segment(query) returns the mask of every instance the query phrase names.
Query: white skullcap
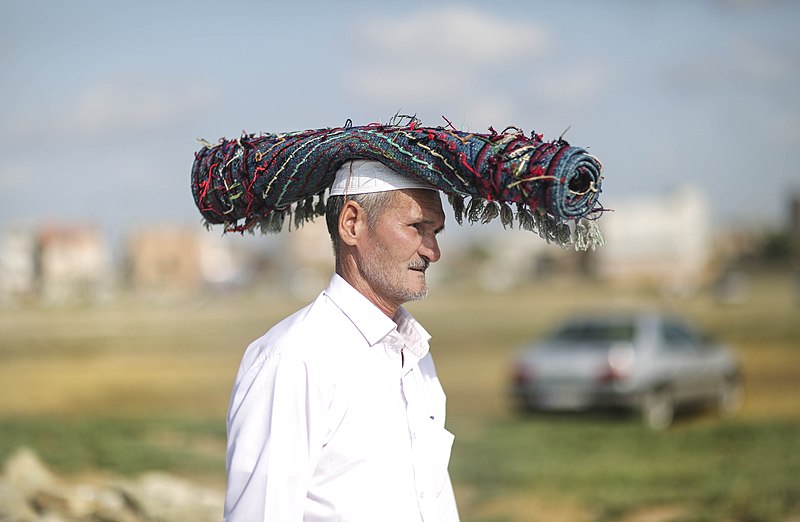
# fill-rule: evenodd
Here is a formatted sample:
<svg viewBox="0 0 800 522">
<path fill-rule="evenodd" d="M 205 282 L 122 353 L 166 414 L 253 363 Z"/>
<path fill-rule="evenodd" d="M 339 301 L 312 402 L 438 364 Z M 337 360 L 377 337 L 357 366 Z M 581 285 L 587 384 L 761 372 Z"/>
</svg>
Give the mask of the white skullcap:
<svg viewBox="0 0 800 522">
<path fill-rule="evenodd" d="M 330 190 L 330 196 L 362 194 L 407 189 L 419 189 L 438 190 L 433 186 L 413 178 L 399 174 L 380 162 L 371 160 L 352 160 L 344 163 L 338 170 Z"/>
</svg>

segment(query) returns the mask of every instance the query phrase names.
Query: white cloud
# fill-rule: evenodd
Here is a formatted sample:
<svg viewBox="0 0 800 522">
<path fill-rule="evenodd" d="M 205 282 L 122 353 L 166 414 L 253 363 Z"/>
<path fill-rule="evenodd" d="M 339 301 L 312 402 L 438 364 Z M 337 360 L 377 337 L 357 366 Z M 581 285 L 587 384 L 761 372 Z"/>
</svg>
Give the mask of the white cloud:
<svg viewBox="0 0 800 522">
<path fill-rule="evenodd" d="M 149 131 L 167 126 L 190 117 L 196 111 L 204 110 L 219 98 L 219 90 L 207 82 L 182 82 L 178 84 L 155 76 L 130 74 L 124 76 L 106 77 L 87 84 L 81 91 L 63 104 L 53 107 L 40 106 L 27 109 L 6 127 L 6 132 L 17 138 L 25 139 L 33 135 L 52 133 L 64 136 L 86 136 L 93 137 L 102 134 L 126 132 Z"/>
<path fill-rule="evenodd" d="M 775 46 L 771 47 L 764 42 L 745 34 L 737 34 L 723 46 L 713 47 L 682 56 L 663 68 L 661 78 L 665 79 L 667 84 L 684 92 L 702 92 L 713 93 L 738 89 L 744 90 L 757 89 L 768 90 L 783 85 L 796 85 L 798 77 L 796 73 L 796 58 L 789 49 Z"/>
<path fill-rule="evenodd" d="M 522 74 L 545 53 L 551 43 L 548 33 L 535 24 L 502 17 L 470 7 L 450 5 L 413 11 L 403 16 L 377 16 L 360 20 L 352 32 L 355 62 L 343 75 L 344 88 L 356 98 L 372 102 L 417 107 L 424 104 L 446 104 L 463 107 L 478 103 L 498 90 L 498 76 L 517 67 Z"/>
<path fill-rule="evenodd" d="M 613 79 L 613 72 L 608 63 L 586 58 L 560 59 L 558 37 L 528 18 L 520 18 L 465 6 L 448 5 L 424 8 L 393 17 L 371 17 L 358 21 L 352 31 L 355 62 L 343 74 L 343 88 L 363 105 L 374 104 L 381 111 L 403 109 L 423 116 L 426 123 L 438 124 L 439 115 L 446 115 L 458 127 L 481 132 L 490 126 L 520 125 L 530 126 L 529 118 L 534 114 L 538 126 L 549 113 L 562 114 L 564 110 L 579 111 L 595 101 Z"/>
<path fill-rule="evenodd" d="M 466 110 L 464 117 L 464 122 L 468 125 L 464 126 L 464 130 L 479 132 L 486 132 L 490 126 L 494 126 L 495 130 L 499 132 L 503 130 L 506 125 L 516 125 L 520 124 L 518 111 L 515 111 L 514 103 L 503 97 L 496 96 L 494 97 L 487 97 L 474 101 Z M 456 128 L 463 128 L 454 121 L 453 121 Z"/>
<path fill-rule="evenodd" d="M 592 62 L 576 62 L 565 68 L 532 78 L 530 91 L 544 98 L 550 104 L 565 108 L 581 108 L 593 102 L 602 89 L 612 81 L 612 65 L 594 61 Z"/>
<path fill-rule="evenodd" d="M 765 115 L 764 131 L 777 143 L 790 148 L 790 150 L 796 150 L 797 145 L 800 144 L 800 118 L 795 114 L 789 114 L 785 112 L 782 112 Z"/>
<path fill-rule="evenodd" d="M 7 192 L 17 189 L 23 186 L 33 179 L 34 175 L 34 168 L 26 161 L 15 158 L 5 158 L 0 165 L 0 191 Z"/>
<path fill-rule="evenodd" d="M 364 20 L 356 31 L 356 36 L 369 49 L 406 61 L 428 61 L 432 63 L 453 60 L 461 64 L 475 66 L 539 54 L 547 47 L 548 37 L 542 29 L 532 24 L 504 18 L 466 6 L 447 5 L 413 12 L 405 17 L 375 17 Z"/>
<path fill-rule="evenodd" d="M 194 83 L 182 86 L 165 85 L 157 80 L 149 77 L 124 77 L 108 79 L 87 87 L 81 95 L 68 107 L 56 122 L 64 130 L 74 130 L 91 134 L 124 130 L 149 129 L 162 126 L 183 118 L 213 101 L 216 96 L 215 90 L 208 85 Z"/>
<path fill-rule="evenodd" d="M 750 37 L 742 36 L 737 39 L 733 54 L 735 58 L 734 63 L 739 77 L 748 80 L 756 85 L 769 85 L 775 82 L 780 82 L 796 80 L 796 57 L 786 53 L 785 49 L 771 49 Z"/>
<path fill-rule="evenodd" d="M 375 101 L 404 101 L 414 103 L 453 95 L 464 88 L 464 79 L 461 75 L 418 64 L 416 71 L 399 71 L 395 65 L 385 64 L 376 64 L 368 67 L 357 67 L 346 77 L 345 84 L 360 96 L 364 96 Z"/>
</svg>

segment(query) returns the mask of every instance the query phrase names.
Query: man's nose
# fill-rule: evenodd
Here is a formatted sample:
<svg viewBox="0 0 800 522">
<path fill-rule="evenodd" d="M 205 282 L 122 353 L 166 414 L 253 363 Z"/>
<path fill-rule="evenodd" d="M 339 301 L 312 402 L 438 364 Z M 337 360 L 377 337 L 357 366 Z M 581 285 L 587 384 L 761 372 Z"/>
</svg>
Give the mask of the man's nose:
<svg viewBox="0 0 800 522">
<path fill-rule="evenodd" d="M 433 236 L 423 240 L 422 244 L 418 252 L 420 256 L 426 258 L 431 262 L 435 262 L 439 260 L 441 256 L 440 248 L 439 247 L 437 238 Z"/>
</svg>

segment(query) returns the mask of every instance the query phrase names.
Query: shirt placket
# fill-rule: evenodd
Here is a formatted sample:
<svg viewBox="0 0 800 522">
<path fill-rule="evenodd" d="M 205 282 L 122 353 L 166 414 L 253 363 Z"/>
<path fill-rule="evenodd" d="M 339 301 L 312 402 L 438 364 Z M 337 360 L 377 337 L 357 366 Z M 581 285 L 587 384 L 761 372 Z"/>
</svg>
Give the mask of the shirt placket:
<svg viewBox="0 0 800 522">
<path fill-rule="evenodd" d="M 401 386 L 406 405 L 406 411 L 412 454 L 412 464 L 415 477 L 415 483 L 418 503 L 424 520 L 428 520 L 432 513 L 435 499 L 432 486 L 430 473 L 428 471 L 429 465 L 423 426 L 426 413 L 425 403 L 421 387 L 419 371 L 415 361 L 411 365 L 407 358 L 406 367 L 402 373 Z"/>
</svg>

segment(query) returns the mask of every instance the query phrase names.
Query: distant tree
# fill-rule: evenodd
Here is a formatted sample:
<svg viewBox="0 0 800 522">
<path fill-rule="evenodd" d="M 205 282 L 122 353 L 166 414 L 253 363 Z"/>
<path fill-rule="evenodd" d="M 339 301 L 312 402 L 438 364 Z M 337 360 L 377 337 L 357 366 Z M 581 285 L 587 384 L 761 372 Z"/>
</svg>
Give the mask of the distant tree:
<svg viewBox="0 0 800 522">
<path fill-rule="evenodd" d="M 757 254 L 758 260 L 764 263 L 772 265 L 790 263 L 793 252 L 793 237 L 786 231 L 767 231 L 762 238 L 760 244 Z"/>
</svg>

